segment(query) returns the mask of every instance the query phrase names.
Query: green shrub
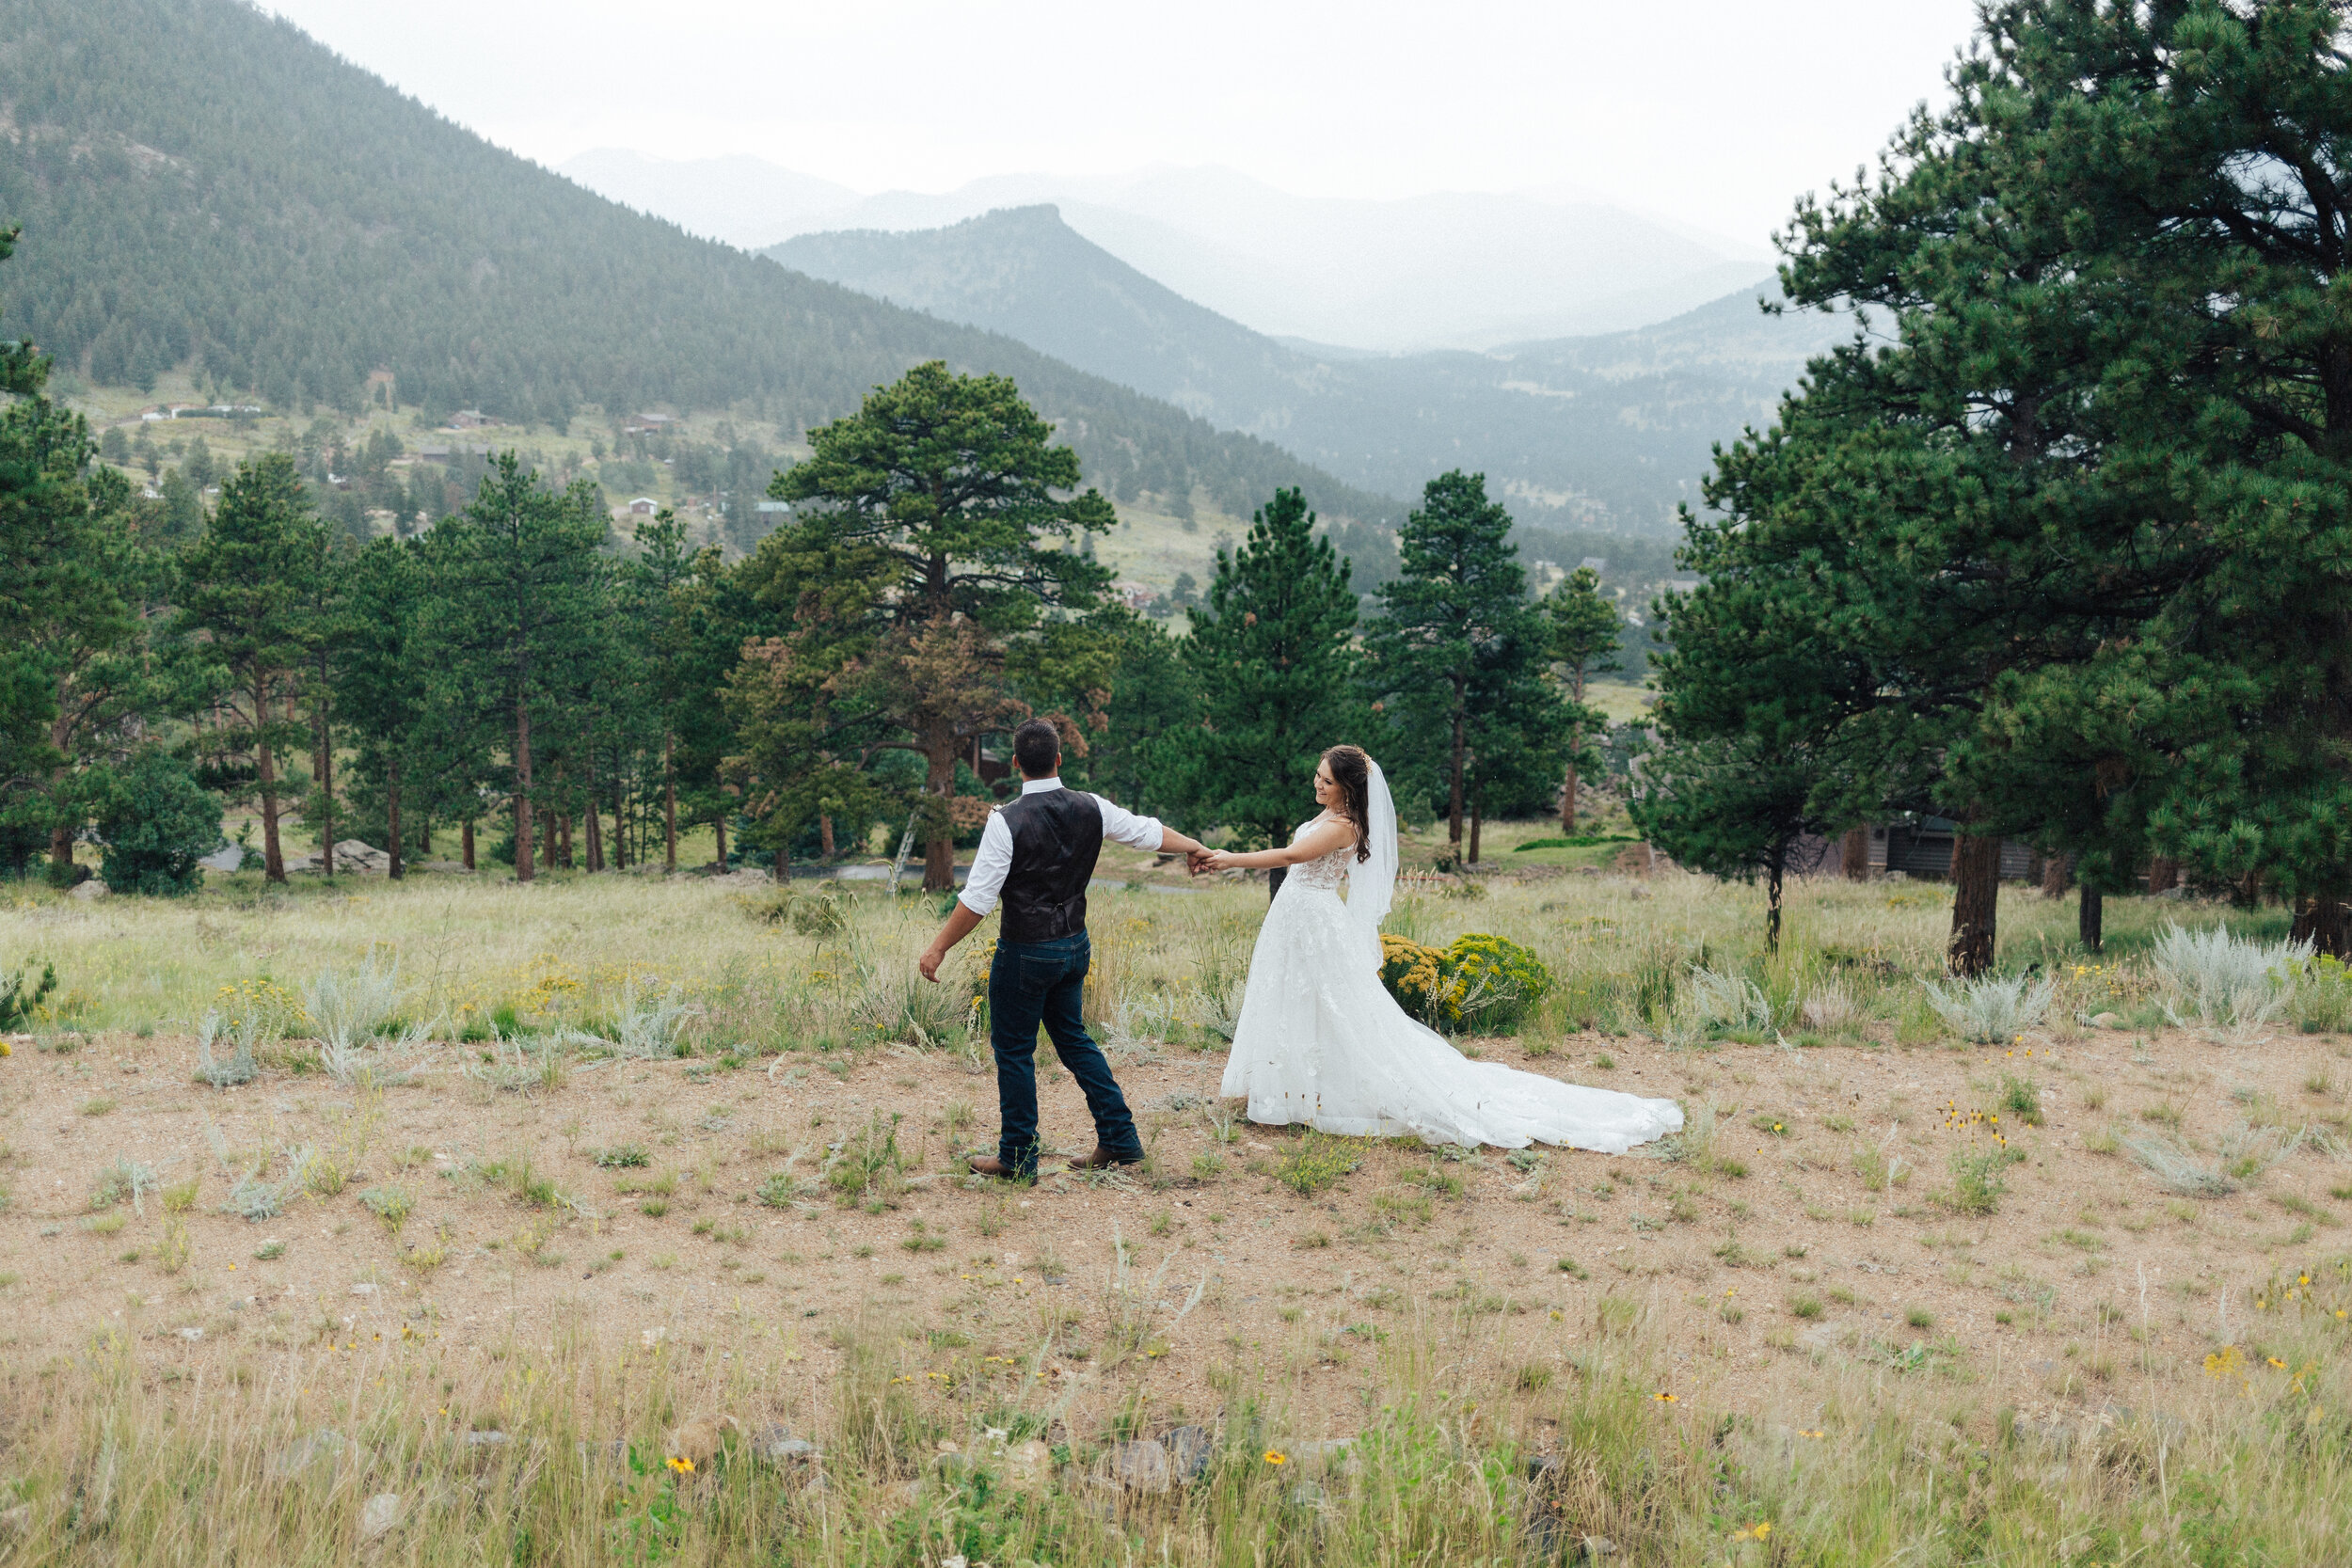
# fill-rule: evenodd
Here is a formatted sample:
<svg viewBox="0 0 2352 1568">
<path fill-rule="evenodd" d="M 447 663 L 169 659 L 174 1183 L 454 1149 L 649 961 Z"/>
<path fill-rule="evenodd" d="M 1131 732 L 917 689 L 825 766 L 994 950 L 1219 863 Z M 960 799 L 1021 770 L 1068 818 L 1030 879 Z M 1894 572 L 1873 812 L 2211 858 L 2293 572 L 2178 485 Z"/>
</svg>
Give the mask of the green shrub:
<svg viewBox="0 0 2352 1568">
<path fill-rule="evenodd" d="M 24 989 L 25 973 L 21 971 L 11 977 L 5 988 L 0 988 L 0 1032 L 22 1032 L 31 1023 L 47 997 L 55 990 L 56 984 L 54 964 L 44 963 L 41 974 L 28 994 Z"/>
<path fill-rule="evenodd" d="M 199 859 L 221 846 L 219 800 L 198 782 L 186 764 L 159 750 L 144 751 L 101 784 L 95 816 L 98 837 L 104 847 L 101 875 L 111 891 L 173 896 L 199 892 L 203 884 Z"/>
<path fill-rule="evenodd" d="M 1347 1142 L 1309 1130 L 1278 1164 L 1275 1174 L 1279 1180 L 1303 1196 L 1313 1196 L 1359 1167 L 1359 1162 L 1354 1148 Z"/>
<path fill-rule="evenodd" d="M 2292 1007 L 2296 1022 L 2306 1033 L 2352 1033 L 2352 967 L 2332 956 L 2322 954 L 2308 960 L 2293 974 Z"/>
</svg>

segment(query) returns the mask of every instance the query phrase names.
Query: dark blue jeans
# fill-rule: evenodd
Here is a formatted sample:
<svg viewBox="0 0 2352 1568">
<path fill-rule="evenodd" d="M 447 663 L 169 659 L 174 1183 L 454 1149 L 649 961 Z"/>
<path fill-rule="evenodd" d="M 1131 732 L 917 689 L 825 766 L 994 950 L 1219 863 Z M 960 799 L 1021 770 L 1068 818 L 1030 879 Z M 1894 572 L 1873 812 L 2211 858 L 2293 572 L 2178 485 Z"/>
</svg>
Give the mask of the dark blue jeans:
<svg viewBox="0 0 2352 1568">
<path fill-rule="evenodd" d="M 1083 987 L 1091 958 L 1089 938 L 1083 933 L 1036 943 L 999 943 L 993 959 L 989 993 L 993 1042 L 999 1089 L 1001 1126 L 999 1157 L 1009 1170 L 1024 1177 L 1035 1175 L 1040 1153 L 1034 1053 L 1041 1022 L 1087 1099 L 1100 1145 L 1120 1158 L 1140 1159 L 1144 1152 L 1128 1107 L 1104 1057 L 1082 1025 Z"/>
</svg>

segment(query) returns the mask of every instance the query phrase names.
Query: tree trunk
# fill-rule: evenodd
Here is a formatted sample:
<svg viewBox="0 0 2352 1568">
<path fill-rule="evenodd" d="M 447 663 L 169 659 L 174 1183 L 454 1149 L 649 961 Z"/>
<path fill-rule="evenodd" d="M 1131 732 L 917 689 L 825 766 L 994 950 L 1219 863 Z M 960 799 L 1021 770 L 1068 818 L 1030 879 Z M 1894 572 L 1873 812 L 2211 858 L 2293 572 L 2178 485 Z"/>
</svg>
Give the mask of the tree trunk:
<svg viewBox="0 0 2352 1568">
<path fill-rule="evenodd" d="M 1847 880 L 1867 881 L 1869 877 L 1869 829 L 1865 825 L 1851 828 L 1842 835 L 1840 850 L 1841 872 Z"/>
<path fill-rule="evenodd" d="M 830 814 L 819 814 L 820 855 L 828 863 L 834 859 L 837 853 L 835 840 L 834 823 Z"/>
<path fill-rule="evenodd" d="M 1576 833 L 1578 795 L 1580 780 L 1577 760 L 1581 745 L 1581 725 L 1572 726 L 1569 740 L 1569 759 L 1565 765 L 1560 818 L 1562 833 L 1572 836 Z M 1581 663 L 1574 668 L 1572 685 L 1572 700 L 1581 706 L 1584 699 L 1585 673 Z"/>
<path fill-rule="evenodd" d="M 49 850 L 53 884 L 63 885 L 71 876 L 73 858 L 73 829 L 62 822 L 52 825 Z M 61 756 L 71 756 L 71 726 L 65 713 L 69 698 L 66 682 L 60 677 L 56 695 L 58 716 L 52 725 L 51 744 Z M 72 765 L 68 762 L 60 764 L 52 776 L 52 791 L 61 791 Z"/>
<path fill-rule="evenodd" d="M 561 813 L 556 817 L 556 830 L 559 847 L 560 862 L 562 868 L 567 871 L 572 869 L 574 861 L 572 834 L 572 818 L 568 813 Z"/>
<path fill-rule="evenodd" d="M 2078 940 L 2087 953 L 2095 955 L 2103 952 L 2103 913 L 2104 895 L 2099 889 L 2084 884 L 2080 890 L 2080 901 L 2078 911 Z"/>
<path fill-rule="evenodd" d="M 1979 836 L 1963 833 L 1955 838 L 1952 861 L 1954 901 L 1950 942 L 1947 951 L 1947 969 L 1956 976 L 1972 977 L 1987 973 L 1994 964 L 2001 839 L 1997 835 Z"/>
<path fill-rule="evenodd" d="M 533 879 L 533 820 L 531 797 L 532 768 L 529 708 L 525 703 L 517 702 L 515 711 L 515 756 L 516 774 L 513 809 L 516 847 L 516 874 L 518 881 L 529 882 Z"/>
<path fill-rule="evenodd" d="M 602 872 L 605 863 L 600 821 L 601 812 L 594 793 L 592 780 L 583 820 L 585 835 L 585 864 L 587 872 L 594 874 Z"/>
<path fill-rule="evenodd" d="M 464 869 L 469 873 L 476 869 L 475 822 L 470 817 L 461 823 L 461 850 Z"/>
<path fill-rule="evenodd" d="M 2167 857 L 2158 856 L 2152 859 L 2147 879 L 2147 891 L 2151 895 L 2166 892 L 2179 884 L 2179 871 L 2178 863 Z"/>
<path fill-rule="evenodd" d="M 551 809 L 544 815 L 544 846 L 540 860 L 547 869 L 552 870 L 558 867 L 558 829 L 561 814 Z"/>
<path fill-rule="evenodd" d="M 1457 682 L 1456 701 L 1452 721 L 1449 775 L 1449 846 L 1458 853 L 1463 846 L 1464 782 L 1466 749 L 1466 721 L 1461 705 L 1461 694 Z"/>
<path fill-rule="evenodd" d="M 676 870 L 676 810 L 672 737 L 665 733 L 663 747 L 664 798 L 665 873 L 675 874 Z"/>
<path fill-rule="evenodd" d="M 256 673 L 253 693 L 257 723 L 255 741 L 258 787 L 261 799 L 263 828 L 265 881 L 282 884 L 286 879 L 278 819 L 278 791 L 273 754 L 263 734 L 268 724 L 268 695 L 266 675 Z"/>
<path fill-rule="evenodd" d="M 1768 861 L 1766 867 L 1766 889 L 1768 896 L 1767 953 L 1777 953 L 1782 929 L 1786 853 L 1786 845 Z"/>
<path fill-rule="evenodd" d="M 953 886 L 953 839 L 943 832 L 929 839 L 926 845 L 924 892 L 950 891 Z M 945 802 L 952 796 L 956 752 L 951 742 L 935 748 L 930 754 L 926 792 Z M 780 847 L 778 852 L 780 859 L 784 852 Z"/>
<path fill-rule="evenodd" d="M 405 875 L 399 763 L 394 760 L 388 763 L 386 779 L 389 824 L 389 852 L 388 879 L 394 880 L 403 879 Z"/>
<path fill-rule="evenodd" d="M 1483 813 L 1477 802 L 1473 801 L 1470 807 L 1470 822 L 1466 863 L 1476 864 L 1480 858 Z"/>
<path fill-rule="evenodd" d="M 2342 959 L 2352 958 L 2352 906 L 2330 895 L 2310 895 L 2298 899 L 2289 939 L 2294 942 L 2312 941 L 2317 953 Z"/>
<path fill-rule="evenodd" d="M 626 822 L 621 780 L 616 776 L 612 787 L 613 820 L 612 847 L 612 867 L 616 872 L 626 870 L 628 863 Z"/>
<path fill-rule="evenodd" d="M 334 736 L 326 733 L 326 651 L 321 648 L 317 657 L 317 692 L 310 700 L 310 728 L 315 736 L 310 778 L 315 778 L 320 802 L 320 832 L 317 836 L 317 860 L 328 881 L 334 881 Z"/>
<path fill-rule="evenodd" d="M 720 874 L 725 874 L 728 868 L 726 840 L 726 826 L 723 811 L 713 819 L 716 839 L 715 864 Z"/>
<path fill-rule="evenodd" d="M 2053 853 L 2046 856 L 2043 862 L 2041 889 L 2043 897 L 2054 900 L 2062 899 L 2072 879 L 2073 858 L 2065 855 Z"/>
</svg>

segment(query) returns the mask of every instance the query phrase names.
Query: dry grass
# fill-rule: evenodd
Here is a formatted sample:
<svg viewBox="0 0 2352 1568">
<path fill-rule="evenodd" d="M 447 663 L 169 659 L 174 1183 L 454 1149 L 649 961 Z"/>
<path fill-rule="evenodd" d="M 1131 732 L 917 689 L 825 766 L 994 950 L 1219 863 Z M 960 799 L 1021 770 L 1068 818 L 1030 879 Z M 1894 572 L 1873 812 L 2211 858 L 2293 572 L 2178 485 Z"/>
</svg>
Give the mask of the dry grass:
<svg viewBox="0 0 2352 1568">
<path fill-rule="evenodd" d="M 1098 1014 L 1130 1029 L 1128 1085 L 1154 1154 L 1144 1172 L 1008 1189 L 958 1180 L 950 1155 L 994 1132 L 961 989 L 909 1004 L 903 970 L 937 918 L 933 901 L 858 896 L 830 937 L 757 920 L 726 883 L 616 879 L 215 895 L 184 906 L 25 899 L 0 915 L 0 959 L 55 959 L 72 1005 L 0 1068 L 0 1561 L 383 1560 L 1293 1563 L 1549 1560 L 1605 1536 L 1627 1562 L 2109 1562 L 2160 1541 L 2189 1560 L 2325 1560 L 2352 1521 L 2351 1261 L 2327 1247 L 2341 1125 L 2296 1135 L 2246 1108 L 2293 1104 L 2334 1048 L 2287 1030 L 2230 1057 L 2184 1033 L 2081 1030 L 2079 1013 L 2148 1002 L 2142 911 L 2110 905 L 2121 958 L 2080 977 L 2055 958 L 2072 911 L 2008 900 L 2010 961 L 2049 953 L 2061 985 L 2048 1027 L 2009 1046 L 1964 1048 L 1916 1004 L 1948 913 L 1941 889 L 1801 886 L 1781 958 L 1756 952 L 1756 896 L 1695 879 L 1557 876 L 1463 897 L 1421 891 L 1398 913 L 1422 941 L 1489 929 L 1535 946 L 1562 983 L 1517 1038 L 1472 1041 L 1487 1060 L 1684 1100 L 1691 1131 L 1653 1157 L 1433 1149 L 1236 1125 L 1215 1102 L 1219 992 L 1263 911 L 1263 884 L 1097 897 Z M 414 1078 L 331 1080 L 294 1008 L 320 971 L 352 972 L 373 949 L 399 959 Z M 2106 1121 L 2090 1084 L 2169 1108 L 2165 1136 L 2252 1191 L 2185 1206 L 2137 1164 L 2095 1155 Z M 196 1024 L 225 994 L 285 1025 L 246 1085 L 199 1085 Z M 2024 1081 L 2039 1086 L 1988 1212 L 1944 1185 L 1977 1108 L 2011 1120 Z M 1168 1493 L 1105 1485 L 1127 1439 L 1204 1427 L 1214 1456 L 1198 1481 Z M 1752 985 L 1771 1017 L 1694 1026 L 1677 993 L 1697 965 Z M 617 1055 L 623 1013 L 676 987 L 686 1056 Z M 1047 1136 L 1084 1147 L 1075 1086 L 1045 1075 Z M 484 1077 L 485 1025 L 556 1070 Z M 760 1457 L 784 1426 L 819 1455 Z"/>
</svg>

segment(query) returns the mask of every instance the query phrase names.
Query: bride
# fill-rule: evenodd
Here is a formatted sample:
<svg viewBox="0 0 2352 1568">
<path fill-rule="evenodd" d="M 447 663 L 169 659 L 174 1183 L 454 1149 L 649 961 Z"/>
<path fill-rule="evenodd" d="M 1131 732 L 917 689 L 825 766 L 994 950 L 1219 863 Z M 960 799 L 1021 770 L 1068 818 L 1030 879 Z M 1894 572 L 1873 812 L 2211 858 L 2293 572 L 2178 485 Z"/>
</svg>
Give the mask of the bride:
<svg viewBox="0 0 2352 1568">
<path fill-rule="evenodd" d="M 1519 1148 L 1536 1141 L 1614 1154 L 1680 1129 L 1683 1116 L 1675 1102 L 1587 1087 L 1466 1058 L 1443 1038 L 1405 1013 L 1381 982 L 1379 926 L 1390 909 L 1398 863 L 1396 816 L 1382 772 L 1361 749 L 1343 744 L 1324 752 L 1312 782 L 1323 814 L 1297 829 L 1289 847 L 1245 854 L 1210 852 L 1202 868 L 1290 867 L 1257 939 L 1221 1093 L 1247 1098 L 1249 1119 L 1271 1126 L 1304 1122 L 1328 1133 L 1354 1135 L 1416 1134 L 1431 1142 Z"/>
</svg>

